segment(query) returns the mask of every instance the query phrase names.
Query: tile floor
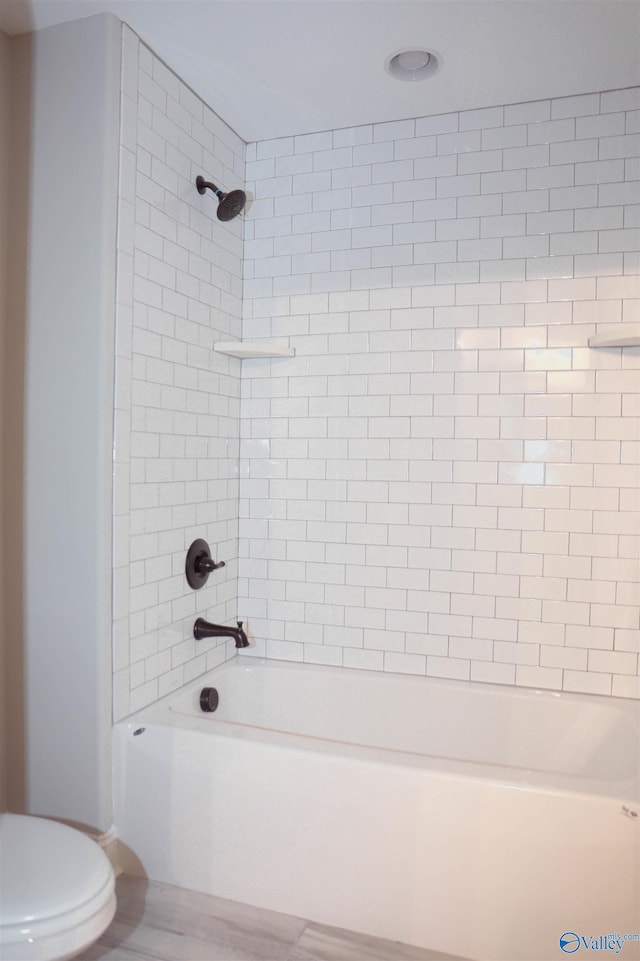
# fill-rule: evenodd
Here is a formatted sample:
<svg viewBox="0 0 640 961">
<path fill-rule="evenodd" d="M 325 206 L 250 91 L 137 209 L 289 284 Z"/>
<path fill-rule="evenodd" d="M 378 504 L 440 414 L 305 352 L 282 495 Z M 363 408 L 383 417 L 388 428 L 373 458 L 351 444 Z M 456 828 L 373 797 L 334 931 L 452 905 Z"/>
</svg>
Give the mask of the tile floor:
<svg viewBox="0 0 640 961">
<path fill-rule="evenodd" d="M 451 955 L 434 952 L 391 941 L 383 940 L 171 886 L 122 875 L 117 884 L 118 908 L 114 921 L 99 941 L 81 955 L 78 961 L 457 961 Z"/>
</svg>

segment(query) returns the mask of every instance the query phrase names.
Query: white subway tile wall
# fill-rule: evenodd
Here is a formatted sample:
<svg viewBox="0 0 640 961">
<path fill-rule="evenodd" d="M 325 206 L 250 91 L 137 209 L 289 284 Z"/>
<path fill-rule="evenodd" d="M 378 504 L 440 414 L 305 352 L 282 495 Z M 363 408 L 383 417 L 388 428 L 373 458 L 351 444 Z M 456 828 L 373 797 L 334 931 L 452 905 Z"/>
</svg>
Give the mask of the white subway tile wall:
<svg viewBox="0 0 640 961">
<path fill-rule="evenodd" d="M 640 352 L 636 349 L 591 350 L 586 339 L 602 325 L 640 320 L 638 88 L 282 138 L 247 146 L 124 26 L 119 214 L 114 507 L 114 716 L 119 720 L 236 653 L 230 641 L 193 641 L 192 624 L 198 614 L 226 624 L 246 617 L 254 656 L 640 698 L 639 566 Z M 229 189 L 245 182 L 245 155 L 250 206 L 245 221 L 217 222 L 214 197 L 194 191 L 197 173 Z M 214 340 L 241 337 L 294 345 L 296 358 L 241 361 L 212 352 Z M 186 549 L 195 537 L 205 537 L 225 566 L 199 593 L 188 589 L 183 572 Z"/>
<path fill-rule="evenodd" d="M 246 155 L 247 189 L 255 198 L 245 221 L 243 338 L 270 339 L 296 348 L 294 359 L 245 360 L 242 371 L 238 609 L 247 617 L 254 655 L 343 666 L 640 698 L 639 557 L 640 349 L 588 349 L 587 338 L 605 324 L 640 321 L 640 139 L 638 131 L 639 88 L 448 114 L 249 144 Z"/>
<path fill-rule="evenodd" d="M 151 53 L 128 27 L 123 25 L 117 303 L 114 492 L 114 716 L 117 720 L 153 701 L 236 653 L 230 640 L 194 641 L 191 628 L 198 614 L 221 623 L 234 623 L 237 613 L 238 477 L 240 361 L 213 352 L 213 342 L 241 337 L 242 221 L 222 223 L 215 218 L 216 200 L 210 192 L 200 197 L 194 185 L 198 173 L 228 190 L 244 184 L 244 142 Z M 188 587 L 184 573 L 186 550 L 196 536 L 208 540 L 214 557 L 227 562 L 198 593 Z"/>
</svg>

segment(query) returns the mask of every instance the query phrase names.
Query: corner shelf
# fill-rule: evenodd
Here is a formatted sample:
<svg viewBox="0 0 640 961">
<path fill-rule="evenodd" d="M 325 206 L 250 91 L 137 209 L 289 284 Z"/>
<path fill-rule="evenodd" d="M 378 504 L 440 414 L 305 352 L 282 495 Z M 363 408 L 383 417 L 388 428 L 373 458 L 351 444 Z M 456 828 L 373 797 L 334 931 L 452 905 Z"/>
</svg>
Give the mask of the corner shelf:
<svg viewBox="0 0 640 961">
<path fill-rule="evenodd" d="M 598 333 L 588 338 L 588 346 L 592 348 L 601 348 L 610 347 L 614 348 L 629 347 L 640 347 L 640 324 L 636 323 L 621 323 L 603 329 Z"/>
<path fill-rule="evenodd" d="M 295 356 L 295 349 L 291 347 L 282 346 L 261 342 L 216 342 L 213 346 L 214 351 L 242 359 L 251 358 L 274 358 L 291 357 Z"/>
</svg>

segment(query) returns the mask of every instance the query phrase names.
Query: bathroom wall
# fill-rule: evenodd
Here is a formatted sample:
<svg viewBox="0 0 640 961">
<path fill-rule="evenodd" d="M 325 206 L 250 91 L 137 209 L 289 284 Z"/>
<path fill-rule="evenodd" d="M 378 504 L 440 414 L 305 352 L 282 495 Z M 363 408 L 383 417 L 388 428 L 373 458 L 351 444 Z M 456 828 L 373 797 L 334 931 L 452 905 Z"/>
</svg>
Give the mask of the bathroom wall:
<svg viewBox="0 0 640 961">
<path fill-rule="evenodd" d="M 192 630 L 196 616 L 233 625 L 237 615 L 238 450 L 239 446 L 240 361 L 212 351 L 215 341 L 240 338 L 242 282 L 242 219 L 222 224 L 216 217 L 217 201 L 210 191 L 201 197 L 194 186 L 198 173 L 227 191 L 244 183 L 244 142 L 147 48 L 128 27 L 123 26 L 116 358 L 114 557 L 114 715 L 116 720 L 178 687 L 236 652 L 230 640 L 193 641 Z M 196 593 L 188 587 L 184 574 L 186 550 L 196 536 L 207 539 L 214 557 L 227 565 L 210 576 L 207 585 Z"/>
<path fill-rule="evenodd" d="M 639 349 L 591 350 L 586 339 L 603 325 L 639 321 L 639 89 L 628 89 L 351 128 L 249 144 L 246 179 L 256 198 L 246 222 L 243 336 L 294 345 L 296 358 L 243 362 L 239 606 L 258 645 L 249 654 L 326 664 L 632 697 L 640 697 L 638 559 Z"/>
<path fill-rule="evenodd" d="M 6 295 L 8 232 L 9 139 L 10 115 L 10 53 L 9 38 L 0 30 L 0 382 L 3 378 L 6 364 L 5 343 L 6 317 L 7 308 Z M 5 651 L 6 639 L 4 585 L 4 520 L 5 510 L 3 476 L 4 453 L 3 398 L 0 390 L 0 668 L 0 812 L 7 808 L 7 757 L 6 746 L 8 727 L 8 719 L 6 707 L 6 678 Z"/>
<path fill-rule="evenodd" d="M 18 481 L 24 484 L 24 551 L 12 560 L 25 595 L 16 598 L 24 611 L 23 679 L 11 678 L 19 691 L 24 683 L 25 805 L 30 813 L 61 817 L 104 831 L 111 825 L 110 754 L 111 660 L 111 471 L 116 219 L 120 51 L 120 28 L 116 18 L 104 14 L 13 38 L 17 121 L 20 177 L 11 184 L 19 203 L 24 232 L 11 237 L 23 260 L 19 270 L 12 271 L 12 285 L 23 288 L 15 297 L 11 325 L 26 326 L 24 463 L 18 462 Z M 19 369 L 21 358 L 16 354 L 11 361 Z M 18 392 L 15 399 L 18 411 L 23 403 Z"/>
<path fill-rule="evenodd" d="M 0 287 L 0 298 L 5 318 L 2 340 L 3 365 L 0 377 L 1 440 L 0 479 L 2 507 L 0 554 L 4 561 L 1 580 L 3 592 L 2 630 L 4 636 L 3 697 L 6 725 L 6 805 L 8 810 L 19 811 L 25 810 L 25 717 L 23 691 L 24 685 L 24 498 L 25 344 L 26 334 L 29 195 L 32 125 L 32 69 L 30 44 L 15 37 L 4 37 L 2 93 L 4 101 L 0 139 L 4 148 L 5 180 L 4 208 L 0 221 L 5 230 L 4 280 Z"/>
</svg>

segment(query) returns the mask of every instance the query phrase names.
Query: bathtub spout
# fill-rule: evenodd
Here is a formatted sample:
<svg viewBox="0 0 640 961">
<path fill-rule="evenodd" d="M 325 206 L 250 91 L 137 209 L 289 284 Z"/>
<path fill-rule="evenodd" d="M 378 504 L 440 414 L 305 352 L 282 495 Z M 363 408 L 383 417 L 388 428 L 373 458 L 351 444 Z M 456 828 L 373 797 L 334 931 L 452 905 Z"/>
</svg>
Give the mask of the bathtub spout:
<svg viewBox="0 0 640 961">
<path fill-rule="evenodd" d="M 194 622 L 193 635 L 196 640 L 212 637 L 230 637 L 234 638 L 236 648 L 244 648 L 250 645 L 242 626 L 243 622 L 238 620 L 236 628 L 223 625 L 212 624 L 201 617 Z"/>
</svg>

